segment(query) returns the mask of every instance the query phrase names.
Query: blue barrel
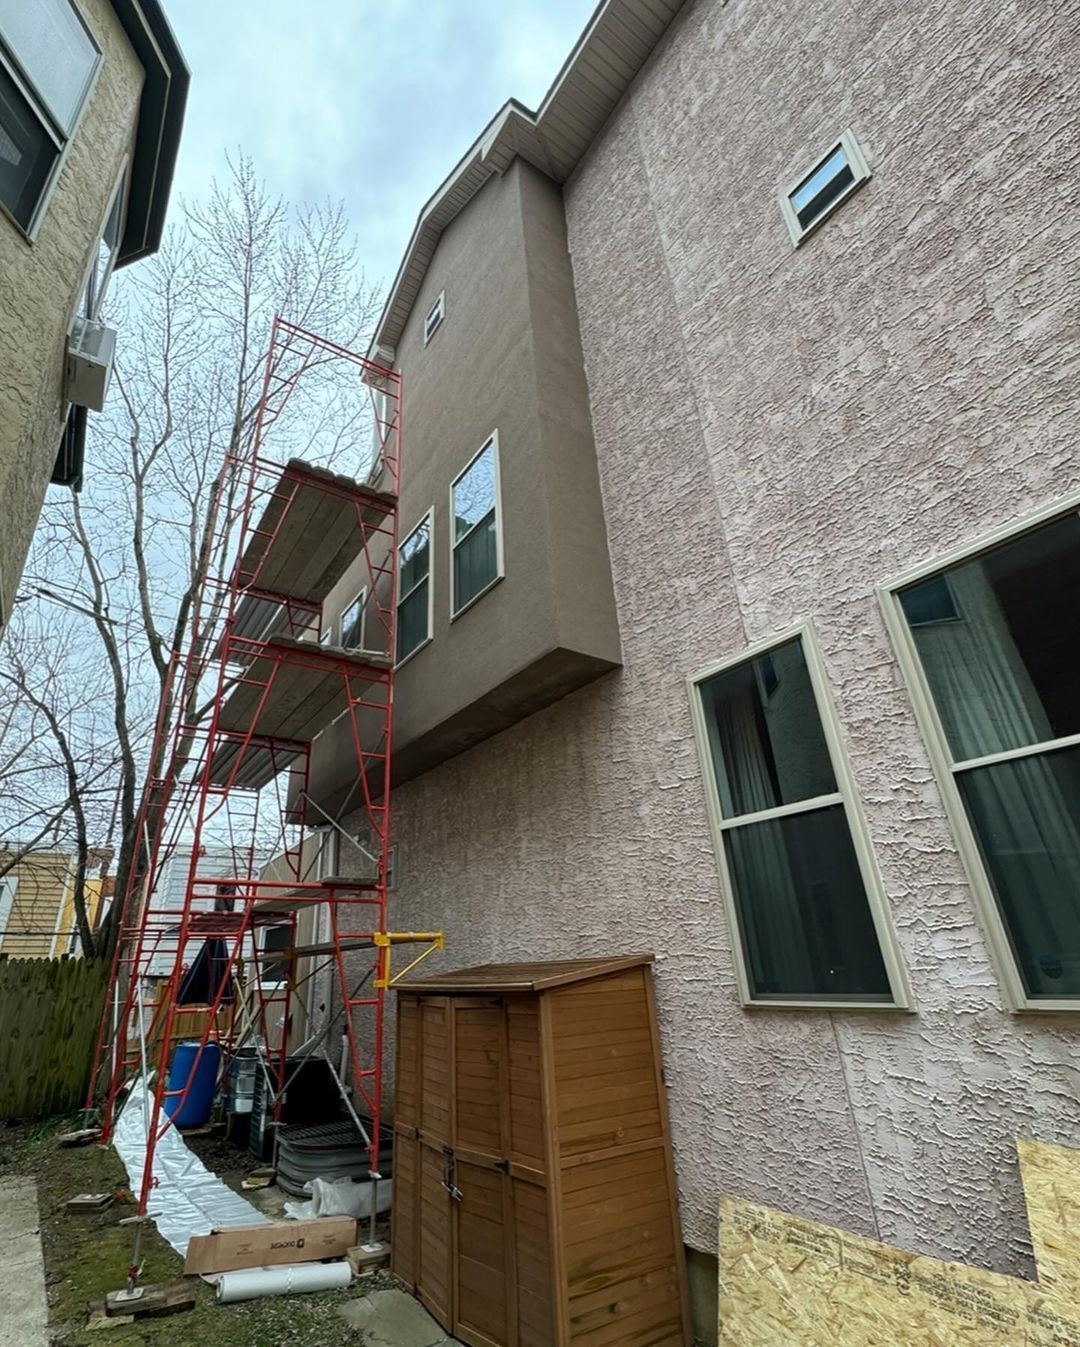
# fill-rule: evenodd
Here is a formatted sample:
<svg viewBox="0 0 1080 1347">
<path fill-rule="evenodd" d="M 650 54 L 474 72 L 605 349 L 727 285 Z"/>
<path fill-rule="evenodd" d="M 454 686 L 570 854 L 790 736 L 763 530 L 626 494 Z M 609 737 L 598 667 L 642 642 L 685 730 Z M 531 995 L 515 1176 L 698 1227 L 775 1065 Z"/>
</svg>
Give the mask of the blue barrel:
<svg viewBox="0 0 1080 1347">
<path fill-rule="evenodd" d="M 213 1103 L 220 1060 L 220 1047 L 214 1043 L 204 1044 L 200 1055 L 200 1044 L 196 1042 L 182 1042 L 177 1045 L 171 1066 L 164 1105 L 165 1111 L 179 1127 L 196 1127 L 204 1125 L 209 1119 Z M 186 1097 L 171 1092 L 181 1092 L 190 1081 Z"/>
</svg>

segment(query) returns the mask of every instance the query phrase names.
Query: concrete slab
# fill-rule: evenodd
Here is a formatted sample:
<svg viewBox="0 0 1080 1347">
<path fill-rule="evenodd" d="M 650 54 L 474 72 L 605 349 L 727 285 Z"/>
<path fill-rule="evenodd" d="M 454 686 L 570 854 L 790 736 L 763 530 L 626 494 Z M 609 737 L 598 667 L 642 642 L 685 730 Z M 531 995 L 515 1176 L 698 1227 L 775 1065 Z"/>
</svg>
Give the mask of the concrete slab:
<svg viewBox="0 0 1080 1347">
<path fill-rule="evenodd" d="M 337 1313 L 353 1327 L 362 1331 L 365 1347 L 461 1347 L 457 1340 L 446 1335 L 445 1331 L 414 1298 L 399 1290 L 383 1288 L 339 1307 Z"/>
<path fill-rule="evenodd" d="M 0 1236 L 4 1244 L 4 1311 L 0 1318 L 0 1347 L 47 1347 L 47 1306 L 35 1182 L 26 1178 L 0 1178 Z"/>
</svg>

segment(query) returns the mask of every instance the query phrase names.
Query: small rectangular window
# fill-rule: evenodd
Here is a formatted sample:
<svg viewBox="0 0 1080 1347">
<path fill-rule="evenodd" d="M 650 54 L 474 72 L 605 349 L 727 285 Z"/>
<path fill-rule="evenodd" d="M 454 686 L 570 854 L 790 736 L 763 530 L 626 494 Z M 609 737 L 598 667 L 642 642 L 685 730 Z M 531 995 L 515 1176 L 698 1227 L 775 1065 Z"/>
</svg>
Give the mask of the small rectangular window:
<svg viewBox="0 0 1080 1347">
<path fill-rule="evenodd" d="M 830 709 L 806 653 L 807 635 L 800 633 L 754 655 L 692 679 L 695 720 L 728 909 L 732 918 L 743 997 L 748 1002 L 903 1004 L 906 993 L 862 823 L 854 802 L 836 732 L 828 733 Z"/>
<path fill-rule="evenodd" d="M 91 86 L 101 56 L 70 0 L 44 0 L 30 5 L 24 0 L 0 0 L 0 201 L 23 231 L 30 234 Z"/>
<path fill-rule="evenodd" d="M 1080 701 L 1076 694 L 1076 670 L 1080 662 L 1080 608 L 1071 597 L 1080 592 L 1080 514 L 1071 512 L 946 568 L 927 574 L 894 590 L 907 637 L 898 643 L 905 658 L 912 654 L 934 714 L 927 728 L 944 786 L 953 783 L 960 807 L 953 816 L 977 894 L 1003 938 L 996 946 L 1019 973 L 1021 988 L 1017 1003 L 1080 1002 Z"/>
<path fill-rule="evenodd" d="M 290 960 L 285 953 L 292 946 L 292 932 L 290 926 L 264 927 L 261 945 L 261 951 L 264 957 L 260 960 L 260 980 L 263 985 L 280 985 L 288 980 Z M 265 957 L 281 951 L 282 958 Z"/>
<path fill-rule="evenodd" d="M 431 638 L 431 605 L 430 570 L 432 515 L 430 511 L 398 548 L 398 581 L 396 659 L 399 664 Z"/>
<path fill-rule="evenodd" d="M 364 615 L 367 591 L 365 586 L 343 612 L 340 624 L 340 646 L 346 650 L 364 650 Z"/>
<path fill-rule="evenodd" d="M 424 331 L 424 341 L 426 345 L 443 322 L 445 306 L 444 293 L 441 292 L 425 318 Z"/>
<path fill-rule="evenodd" d="M 319 645 L 331 645 L 333 641 L 333 624 L 329 623 L 323 629 L 319 638 Z"/>
<path fill-rule="evenodd" d="M 502 576 L 501 540 L 499 522 L 499 479 L 497 435 L 493 435 L 451 486 L 452 548 L 452 582 L 451 613 L 456 616 L 479 597 Z"/>
<path fill-rule="evenodd" d="M 798 246 L 845 200 L 870 177 L 869 169 L 852 132 L 846 130 L 809 173 L 780 198 L 781 208 L 793 242 Z"/>
</svg>

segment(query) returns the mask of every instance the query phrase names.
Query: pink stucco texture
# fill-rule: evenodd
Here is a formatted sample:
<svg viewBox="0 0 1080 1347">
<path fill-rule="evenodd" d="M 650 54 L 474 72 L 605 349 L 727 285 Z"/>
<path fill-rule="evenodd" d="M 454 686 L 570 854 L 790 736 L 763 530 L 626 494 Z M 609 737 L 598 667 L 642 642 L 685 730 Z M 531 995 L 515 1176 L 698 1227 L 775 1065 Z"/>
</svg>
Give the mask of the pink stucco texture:
<svg viewBox="0 0 1080 1347">
<path fill-rule="evenodd" d="M 446 928 L 444 967 L 497 958 L 654 950 L 685 1238 L 711 1251 L 718 1193 L 734 1192 L 928 1253 L 1021 1273 L 1031 1269 L 1013 1137 L 1080 1144 L 1080 1026 L 1069 1016 L 1022 1017 L 1006 1011 L 922 740 L 873 593 L 878 583 L 1080 487 L 1080 132 L 1080 3 L 921 5 L 697 0 L 682 13 L 564 193 L 626 667 L 397 791 L 395 926 Z M 804 620 L 813 620 L 916 1004 L 915 1014 L 741 1009 L 738 1000 L 686 696 L 686 675 Z M 865 148 L 874 176 L 803 249 L 792 249 L 775 198 L 849 125 Z M 514 582 L 514 537 L 506 537 L 507 585 Z"/>
</svg>

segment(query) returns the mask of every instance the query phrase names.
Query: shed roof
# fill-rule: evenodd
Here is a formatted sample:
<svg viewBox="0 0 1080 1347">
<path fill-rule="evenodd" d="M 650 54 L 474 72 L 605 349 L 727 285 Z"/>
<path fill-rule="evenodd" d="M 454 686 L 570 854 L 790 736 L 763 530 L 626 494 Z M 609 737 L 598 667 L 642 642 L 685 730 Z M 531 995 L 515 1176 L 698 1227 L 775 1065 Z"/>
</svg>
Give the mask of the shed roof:
<svg viewBox="0 0 1080 1347">
<path fill-rule="evenodd" d="M 652 952 L 632 955 L 566 960 L 524 962 L 481 965 L 407 980 L 396 986 L 399 991 L 462 992 L 534 992 L 590 980 L 629 969 L 649 965 L 655 960 Z"/>
</svg>

